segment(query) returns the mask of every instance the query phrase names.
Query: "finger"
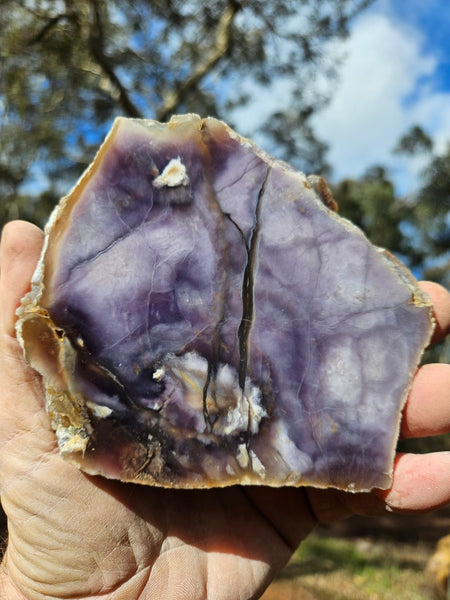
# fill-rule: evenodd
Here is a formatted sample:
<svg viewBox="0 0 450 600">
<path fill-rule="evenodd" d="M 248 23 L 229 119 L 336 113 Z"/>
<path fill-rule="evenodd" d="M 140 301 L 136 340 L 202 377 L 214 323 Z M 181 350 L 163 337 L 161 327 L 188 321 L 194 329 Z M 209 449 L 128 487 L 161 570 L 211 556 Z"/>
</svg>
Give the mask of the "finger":
<svg viewBox="0 0 450 600">
<path fill-rule="evenodd" d="M 450 432 L 450 364 L 428 364 L 423 366 L 417 371 L 403 414 L 401 429 L 401 436 L 405 438 L 424 437 L 432 435 L 438 435 Z"/>
<path fill-rule="evenodd" d="M 10 335 L 14 335 L 15 311 L 19 305 L 21 299 L 30 288 L 30 281 L 38 260 L 41 251 L 43 240 L 43 232 L 36 226 L 23 221 L 14 221 L 7 224 L 3 229 L 1 237 L 0 256 L 0 324 L 1 332 Z"/>
<path fill-rule="evenodd" d="M 422 281 L 419 286 L 430 296 L 434 306 L 434 314 L 436 322 L 436 327 L 431 342 L 432 345 L 443 339 L 446 335 L 450 334 L 450 292 L 440 285 L 432 282 Z"/>
<path fill-rule="evenodd" d="M 399 512 L 422 512 L 434 510 L 450 503 L 450 452 L 438 452 L 429 454 L 416 455 L 412 454 L 401 454 L 396 457 L 392 487 L 387 491 L 376 491 L 377 495 L 383 498 L 388 510 Z"/>
<path fill-rule="evenodd" d="M 327 489 L 305 488 L 310 504 L 312 510 L 316 518 L 319 523 L 332 523 L 343 520 L 355 514 L 365 516 L 380 516 L 386 514 L 386 506 L 384 500 L 374 493 L 367 492 L 357 493 L 350 493 L 335 489 Z"/>
</svg>

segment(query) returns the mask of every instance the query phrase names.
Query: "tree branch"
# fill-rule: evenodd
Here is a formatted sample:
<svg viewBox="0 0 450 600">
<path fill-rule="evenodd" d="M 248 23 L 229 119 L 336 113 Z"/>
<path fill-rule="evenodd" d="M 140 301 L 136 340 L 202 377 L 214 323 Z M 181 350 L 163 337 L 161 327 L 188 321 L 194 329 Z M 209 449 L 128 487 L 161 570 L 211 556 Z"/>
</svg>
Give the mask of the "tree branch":
<svg viewBox="0 0 450 600">
<path fill-rule="evenodd" d="M 178 89 L 167 94 L 160 109 L 156 111 L 156 119 L 160 121 L 165 121 L 185 99 L 188 93 L 194 89 L 198 84 L 213 68 L 229 50 L 231 38 L 231 30 L 234 19 L 236 15 L 242 7 L 240 3 L 235 0 L 230 0 L 221 17 L 217 26 L 215 38 L 215 43 L 210 52 L 193 70 L 191 74 L 179 85 Z"/>
<path fill-rule="evenodd" d="M 108 59 L 104 51 L 104 42 L 103 25 L 97 0 L 90 0 L 90 5 L 93 17 L 93 21 L 90 26 L 89 37 L 89 48 L 91 56 L 100 67 L 110 83 L 117 93 L 118 102 L 127 116 L 135 118 L 142 118 L 143 115 L 131 99 L 127 90 L 118 77 Z"/>
<path fill-rule="evenodd" d="M 26 44 L 26 46 L 31 46 L 41 41 L 53 27 L 55 27 L 62 18 L 67 16 L 64 14 L 58 14 L 49 20 L 40 30 L 40 31 L 30 38 Z"/>
</svg>

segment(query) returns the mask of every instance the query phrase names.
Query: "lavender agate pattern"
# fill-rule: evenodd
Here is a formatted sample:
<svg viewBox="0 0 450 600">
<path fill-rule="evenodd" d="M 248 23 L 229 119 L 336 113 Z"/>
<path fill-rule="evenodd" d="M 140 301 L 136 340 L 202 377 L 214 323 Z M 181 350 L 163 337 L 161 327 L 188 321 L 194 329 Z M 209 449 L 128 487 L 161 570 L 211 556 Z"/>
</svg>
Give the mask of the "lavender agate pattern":
<svg viewBox="0 0 450 600">
<path fill-rule="evenodd" d="M 46 231 L 46 244 L 30 291 L 19 310 L 18 334 L 29 362 L 44 375 L 48 409 L 63 456 L 86 471 L 118 479 L 168 487 L 194 488 L 241 484 L 329 486 L 356 491 L 389 486 L 400 417 L 413 374 L 432 329 L 431 306 L 406 268 L 385 252 L 371 245 L 357 228 L 331 211 L 314 191 L 313 180 L 274 159 L 218 121 L 190 115 L 174 118 L 167 124 L 118 118 L 89 170 L 53 213 Z"/>
</svg>

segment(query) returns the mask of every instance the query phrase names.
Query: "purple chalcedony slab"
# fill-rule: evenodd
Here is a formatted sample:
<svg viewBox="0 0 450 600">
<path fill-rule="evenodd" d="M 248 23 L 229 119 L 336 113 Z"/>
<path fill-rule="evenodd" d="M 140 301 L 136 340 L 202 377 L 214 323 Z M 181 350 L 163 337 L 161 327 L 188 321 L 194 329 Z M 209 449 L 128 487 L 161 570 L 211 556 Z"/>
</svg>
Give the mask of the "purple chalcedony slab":
<svg viewBox="0 0 450 600">
<path fill-rule="evenodd" d="M 401 412 L 418 361 L 432 331 L 431 305 L 406 268 L 384 251 L 372 246 L 357 228 L 331 211 L 315 192 L 325 185 L 270 157 L 217 120 L 188 115 L 174 118 L 167 124 L 118 118 L 89 170 L 56 209 L 48 225 L 44 250 L 29 293 L 19 310 L 18 333 L 28 360 L 44 376 L 48 408 L 63 456 L 92 474 L 169 487 L 209 487 L 235 484 L 304 485 L 360 490 L 389 486 Z"/>
</svg>

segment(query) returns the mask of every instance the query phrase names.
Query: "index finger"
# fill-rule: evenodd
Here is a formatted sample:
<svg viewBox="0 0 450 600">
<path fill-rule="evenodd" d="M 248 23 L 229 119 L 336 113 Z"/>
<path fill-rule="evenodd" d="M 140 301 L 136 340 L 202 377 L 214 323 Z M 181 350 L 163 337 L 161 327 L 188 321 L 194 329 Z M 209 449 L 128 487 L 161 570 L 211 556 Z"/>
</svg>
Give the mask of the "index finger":
<svg viewBox="0 0 450 600">
<path fill-rule="evenodd" d="M 401 426 L 401 434 L 403 438 L 422 437 L 440 435 L 450 431 L 450 364 L 426 364 L 419 368 L 415 376 L 403 414 Z M 436 322 L 436 327 L 431 344 L 435 343 L 446 336 L 450 331 L 450 293 L 443 287 L 437 284 L 429 282 L 421 282 L 421 286 L 429 295 L 433 303 Z"/>
<path fill-rule="evenodd" d="M 434 307 L 434 315 L 436 322 L 436 327 L 431 342 L 432 345 L 442 340 L 446 335 L 450 334 L 450 292 L 441 285 L 430 281 L 421 281 L 419 284 L 422 289 L 429 295 Z"/>
</svg>

